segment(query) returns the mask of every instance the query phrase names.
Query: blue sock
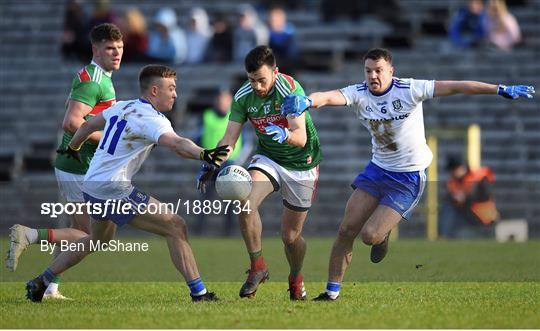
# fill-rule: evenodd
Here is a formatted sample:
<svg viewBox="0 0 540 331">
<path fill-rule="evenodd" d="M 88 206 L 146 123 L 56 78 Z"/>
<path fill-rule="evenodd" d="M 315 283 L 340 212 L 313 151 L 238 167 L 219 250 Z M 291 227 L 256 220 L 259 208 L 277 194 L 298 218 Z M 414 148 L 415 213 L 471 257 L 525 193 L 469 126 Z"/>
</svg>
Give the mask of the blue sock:
<svg viewBox="0 0 540 331">
<path fill-rule="evenodd" d="M 205 286 L 200 277 L 193 280 L 187 282 L 187 284 L 190 289 L 190 293 L 194 296 L 198 296 L 203 295 L 207 293 Z"/>
<path fill-rule="evenodd" d="M 53 273 L 50 269 L 51 268 L 47 268 L 42 274 L 41 276 L 42 276 L 46 279 L 48 283 L 54 282 L 54 280 L 58 278 L 56 274 Z"/>
<path fill-rule="evenodd" d="M 341 285 L 340 283 L 334 282 L 327 282 L 326 291 L 326 293 L 330 296 L 334 298 L 338 296 L 340 291 Z"/>
</svg>

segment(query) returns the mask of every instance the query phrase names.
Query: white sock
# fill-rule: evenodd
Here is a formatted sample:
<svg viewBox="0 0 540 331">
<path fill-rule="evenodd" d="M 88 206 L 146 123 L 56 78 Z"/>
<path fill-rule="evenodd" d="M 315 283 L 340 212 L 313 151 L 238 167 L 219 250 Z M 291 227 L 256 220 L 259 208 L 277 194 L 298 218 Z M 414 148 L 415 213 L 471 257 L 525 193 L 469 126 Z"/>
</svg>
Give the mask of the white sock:
<svg viewBox="0 0 540 331">
<path fill-rule="evenodd" d="M 50 294 L 58 292 L 58 288 L 59 284 L 58 283 L 50 282 L 45 292 L 45 294 Z"/>
<path fill-rule="evenodd" d="M 326 290 L 326 292 L 331 299 L 336 299 L 339 295 L 339 291 L 332 291 Z"/>
<path fill-rule="evenodd" d="M 204 289 L 197 293 L 193 294 L 195 296 L 199 296 L 203 295 L 207 293 L 207 289 L 205 287 Z"/>
<path fill-rule="evenodd" d="M 25 229 L 25 235 L 30 244 L 34 244 L 38 242 L 38 231 L 35 229 L 27 228 L 29 229 Z"/>
</svg>

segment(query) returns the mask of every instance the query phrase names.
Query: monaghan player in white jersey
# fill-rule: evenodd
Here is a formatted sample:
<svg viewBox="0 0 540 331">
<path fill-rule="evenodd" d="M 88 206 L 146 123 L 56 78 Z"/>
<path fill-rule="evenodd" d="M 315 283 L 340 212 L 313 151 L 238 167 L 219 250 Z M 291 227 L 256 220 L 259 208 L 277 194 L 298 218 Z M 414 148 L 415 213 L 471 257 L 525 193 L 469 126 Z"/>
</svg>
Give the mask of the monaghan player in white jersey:
<svg viewBox="0 0 540 331">
<path fill-rule="evenodd" d="M 173 69 L 160 65 L 148 65 L 143 68 L 139 75 L 141 98 L 133 100 L 119 102 L 81 125 L 67 146 L 61 152 L 80 161 L 79 151 L 82 145 L 95 131 L 104 131 L 84 179 L 83 194 L 91 220 L 91 235 L 76 241 L 76 248 L 83 244 L 85 249 L 62 252 L 42 274 L 27 283 L 27 298 L 35 302 L 40 302 L 49 283 L 59 274 L 78 263 L 95 249 L 97 243 L 108 243 L 113 239 L 117 226 L 128 224 L 139 229 L 160 235 L 166 238 L 172 262 L 185 279 L 189 288 L 192 301 L 213 301 L 218 300 L 214 293 L 208 292 L 200 277 L 193 253 L 187 239 L 187 230 L 185 221 L 157 200 L 132 185 L 131 180 L 156 144 L 168 147 L 178 155 L 186 158 L 203 160 L 217 167 L 222 163 L 229 150 L 229 146 L 220 146 L 214 149 L 207 150 L 198 146 L 190 140 L 179 136 L 174 132 L 170 122 L 162 113 L 171 110 L 176 98 L 176 73 Z M 157 207 L 152 209 L 147 208 L 151 204 Z"/>
<path fill-rule="evenodd" d="M 337 300 L 344 274 L 352 258 L 353 241 L 360 234 L 364 244 L 371 245 L 371 262 L 378 263 L 385 257 L 388 247 L 388 238 L 391 230 L 403 219 L 408 217 L 422 196 L 426 180 L 425 170 L 431 162 L 432 154 L 426 143 L 424 132 L 422 102 L 433 97 L 448 96 L 458 94 L 497 94 L 509 99 L 516 99 L 522 97 L 532 98 L 535 89 L 531 86 L 518 85 L 514 86 L 496 85 L 473 81 L 444 81 L 405 79 L 393 77 L 392 54 L 386 49 L 372 49 L 364 57 L 365 81 L 339 90 L 313 93 L 309 96 L 291 95 L 285 98 L 281 111 L 283 115 L 298 116 L 308 109 L 326 106 L 349 106 L 372 135 L 372 159 L 361 174 L 357 176 L 352 185 L 354 190 L 347 203 L 344 217 L 339 229 L 337 238 L 332 249 L 329 265 L 329 275 L 326 290 L 314 300 Z"/>
</svg>

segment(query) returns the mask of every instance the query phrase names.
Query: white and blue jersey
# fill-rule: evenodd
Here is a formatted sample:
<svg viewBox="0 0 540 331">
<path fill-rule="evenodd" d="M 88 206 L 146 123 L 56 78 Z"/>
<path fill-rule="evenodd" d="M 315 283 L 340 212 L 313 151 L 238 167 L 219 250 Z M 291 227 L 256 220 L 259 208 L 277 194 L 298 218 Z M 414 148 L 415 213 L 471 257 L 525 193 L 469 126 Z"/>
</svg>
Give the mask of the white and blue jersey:
<svg viewBox="0 0 540 331">
<path fill-rule="evenodd" d="M 360 121 L 369 131 L 372 137 L 372 162 L 383 169 L 396 172 L 406 172 L 422 170 L 426 169 L 432 160 L 432 154 L 426 142 L 424 128 L 422 102 L 427 99 L 433 98 L 434 88 L 434 81 L 393 78 L 392 83 L 388 89 L 380 94 L 375 94 L 369 90 L 366 82 L 349 86 L 340 90 L 346 99 L 348 105 L 355 113 Z"/>
<path fill-rule="evenodd" d="M 84 200 L 100 206 L 101 210 L 93 208 L 96 212 L 89 215 L 96 220 L 112 220 L 118 225 L 122 225 L 128 222 L 143 210 L 150 197 L 145 193 L 134 187 L 131 182 L 132 177 L 136 174 L 154 146 L 158 141 L 161 135 L 168 132 L 174 132 L 170 122 L 163 114 L 154 109 L 150 103 L 142 99 L 119 102 L 102 112 L 106 122 L 102 137 L 84 179 L 83 188 Z M 125 204 L 129 204 L 126 212 L 119 212 Z M 116 201 L 111 205 L 111 200 Z"/>
<path fill-rule="evenodd" d="M 434 97 L 434 81 L 394 78 L 388 89 L 380 94 L 376 94 L 370 91 L 366 82 L 359 84 L 351 85 L 340 90 L 347 102 L 347 106 L 351 107 L 361 122 L 369 131 L 372 137 L 372 157 L 371 161 L 362 173 L 353 182 L 352 187 L 361 189 L 378 198 L 381 204 L 387 205 L 400 213 L 403 217 L 407 218 L 422 196 L 426 180 L 425 170 L 431 162 L 433 155 L 426 143 L 423 119 L 422 101 Z"/>
</svg>

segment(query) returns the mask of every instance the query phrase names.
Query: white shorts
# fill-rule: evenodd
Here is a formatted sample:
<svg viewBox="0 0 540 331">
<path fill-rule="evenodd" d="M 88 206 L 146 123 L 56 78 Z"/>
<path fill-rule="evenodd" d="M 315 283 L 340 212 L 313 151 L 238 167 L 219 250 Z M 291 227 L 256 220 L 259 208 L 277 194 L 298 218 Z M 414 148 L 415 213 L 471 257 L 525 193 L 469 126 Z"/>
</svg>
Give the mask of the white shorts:
<svg viewBox="0 0 540 331">
<path fill-rule="evenodd" d="M 296 211 L 307 211 L 311 206 L 316 194 L 316 189 L 318 178 L 318 166 L 309 170 L 301 171 L 289 170 L 283 167 L 264 155 L 256 154 L 252 158 L 247 170 L 256 170 L 261 172 L 267 176 L 274 186 L 274 191 L 278 191 L 281 188 L 283 203 L 287 208 Z"/>
<path fill-rule="evenodd" d="M 60 192 L 67 202 L 84 202 L 82 187 L 85 175 L 75 174 L 63 171 L 55 168 L 55 173 L 57 180 Z"/>
</svg>

